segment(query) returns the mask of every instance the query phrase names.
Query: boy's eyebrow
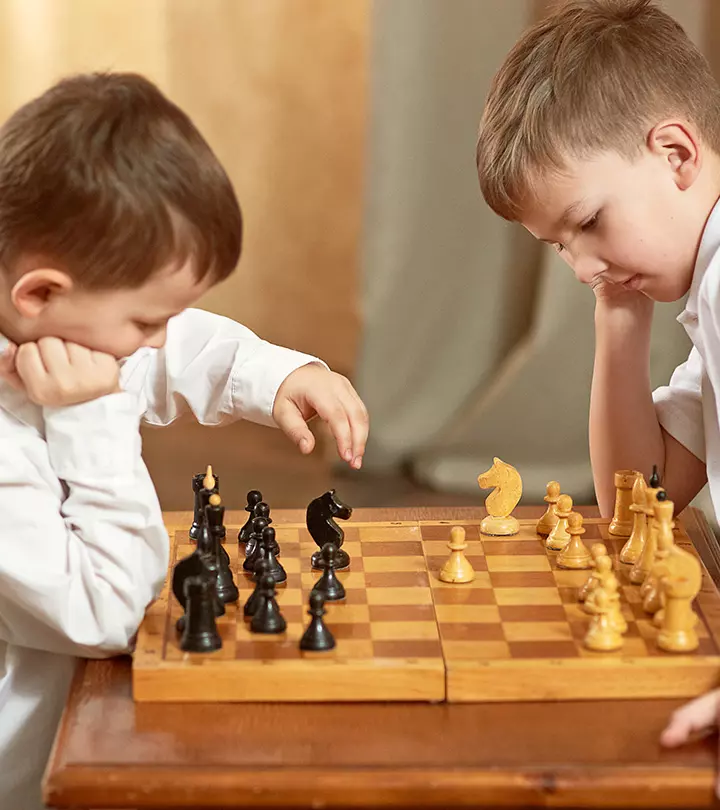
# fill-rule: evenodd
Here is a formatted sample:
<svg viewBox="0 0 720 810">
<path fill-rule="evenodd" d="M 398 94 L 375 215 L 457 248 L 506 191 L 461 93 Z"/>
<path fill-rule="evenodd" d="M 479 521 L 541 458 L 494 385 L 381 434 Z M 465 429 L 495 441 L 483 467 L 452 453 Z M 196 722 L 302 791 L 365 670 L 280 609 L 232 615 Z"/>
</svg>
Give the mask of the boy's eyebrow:
<svg viewBox="0 0 720 810">
<path fill-rule="evenodd" d="M 581 199 L 568 205 L 563 212 L 558 222 L 554 225 L 554 229 L 558 230 L 565 226 L 570 218 L 585 206 L 587 200 Z M 536 237 L 541 241 L 551 244 L 555 244 L 558 240 Z"/>
</svg>

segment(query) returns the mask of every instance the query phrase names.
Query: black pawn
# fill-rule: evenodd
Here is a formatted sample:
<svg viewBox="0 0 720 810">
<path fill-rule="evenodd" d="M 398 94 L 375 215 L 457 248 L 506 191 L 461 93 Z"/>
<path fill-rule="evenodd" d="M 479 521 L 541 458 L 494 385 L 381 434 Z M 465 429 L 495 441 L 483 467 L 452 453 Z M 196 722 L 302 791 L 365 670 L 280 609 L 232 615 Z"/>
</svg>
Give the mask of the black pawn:
<svg viewBox="0 0 720 810">
<path fill-rule="evenodd" d="M 325 624 L 323 618 L 325 613 L 324 604 L 325 600 L 323 594 L 318 591 L 312 591 L 309 598 L 309 609 L 308 613 L 312 618 L 301 639 L 299 645 L 301 650 L 312 651 L 327 651 L 333 649 L 336 645 L 335 638 Z"/>
<path fill-rule="evenodd" d="M 247 504 L 244 510 L 248 512 L 248 518 L 246 522 L 240 530 L 238 534 L 238 542 L 247 542 L 251 533 L 252 529 L 253 510 L 258 503 L 262 501 L 262 493 L 257 490 L 252 490 L 247 493 Z"/>
<path fill-rule="evenodd" d="M 248 545 L 252 544 L 252 552 L 247 555 L 243 563 L 243 569 L 250 572 L 254 571 L 255 562 L 261 555 L 261 547 L 260 540 L 262 536 L 262 532 L 268 525 L 266 518 L 262 517 L 257 517 L 253 519 L 253 530 L 248 541 Z"/>
<path fill-rule="evenodd" d="M 246 601 L 243 610 L 245 616 L 250 617 L 254 615 L 260 603 L 261 593 L 262 587 L 261 583 L 264 576 L 268 570 L 268 566 L 266 560 L 261 558 L 257 560 L 254 574 L 255 588 Z"/>
<path fill-rule="evenodd" d="M 346 595 L 344 587 L 338 578 L 336 572 L 336 562 L 337 548 L 331 543 L 326 543 L 322 548 L 321 553 L 323 569 L 323 574 L 318 580 L 313 588 L 313 592 L 320 592 L 324 597 L 325 601 L 336 601 L 344 599 Z"/>
<path fill-rule="evenodd" d="M 186 618 L 180 641 L 180 648 L 184 651 L 201 653 L 210 652 L 222 648 L 222 642 L 216 626 L 214 605 L 215 601 L 215 591 L 213 582 L 208 577 L 198 576 L 191 576 L 184 581 L 184 590 L 186 598 Z"/>
<path fill-rule="evenodd" d="M 272 527 L 268 526 L 262 530 L 261 543 L 264 550 L 264 558 L 268 564 L 268 574 L 272 576 L 276 584 L 284 583 L 288 578 L 285 570 L 276 557 L 276 553 L 277 543 L 275 539 L 275 531 Z"/>
<path fill-rule="evenodd" d="M 254 526 L 254 520 L 259 517 L 265 519 L 266 525 L 270 525 L 273 521 L 270 517 L 270 509 L 267 503 L 262 501 L 256 505 L 253 514 L 252 520 Z M 245 551 L 246 557 L 254 554 L 256 550 L 259 539 L 255 537 L 255 532 L 252 530 L 245 547 Z"/>
<path fill-rule="evenodd" d="M 653 470 L 651 476 L 649 480 L 649 486 L 652 488 L 660 488 L 660 480 L 657 465 L 653 465 Z"/>
<path fill-rule="evenodd" d="M 255 633 L 270 634 L 278 634 L 286 631 L 286 622 L 279 609 L 275 596 L 275 583 L 271 575 L 265 574 L 261 579 L 260 602 L 250 622 L 250 630 Z"/>
</svg>

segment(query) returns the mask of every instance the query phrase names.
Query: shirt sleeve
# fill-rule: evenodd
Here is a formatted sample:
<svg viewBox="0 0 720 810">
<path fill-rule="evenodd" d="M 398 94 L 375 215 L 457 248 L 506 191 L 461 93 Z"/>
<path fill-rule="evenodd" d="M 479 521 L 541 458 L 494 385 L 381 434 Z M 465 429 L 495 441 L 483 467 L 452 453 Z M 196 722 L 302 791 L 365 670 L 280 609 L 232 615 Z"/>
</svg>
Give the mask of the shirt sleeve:
<svg viewBox="0 0 720 810">
<path fill-rule="evenodd" d="M 44 410 L 46 441 L 33 430 L 4 436 L 0 468 L 0 508 L 3 518 L 2 553 L 0 557 L 0 638 L 8 643 L 68 655 L 100 657 L 127 650 L 149 604 L 160 592 L 168 567 L 168 538 L 152 483 L 140 456 L 139 407 L 136 397 L 123 392 L 75 406 Z"/>
<path fill-rule="evenodd" d="M 702 380 L 704 371 L 702 359 L 697 349 L 693 347 L 687 360 L 675 369 L 668 385 L 660 387 L 653 392 L 653 398 L 659 422 L 664 429 L 699 459 L 705 461 L 705 439 L 703 423 Z"/>
<path fill-rule="evenodd" d="M 167 339 L 164 348 L 147 356 L 141 384 L 147 404 L 143 419 L 152 425 L 167 425 L 189 409 L 201 424 L 218 425 L 241 418 L 275 427 L 272 413 L 275 397 L 282 382 L 294 370 L 309 363 L 325 364 L 316 357 L 272 344 L 260 338 L 249 329 L 228 318 L 196 309 L 189 309 L 169 321 Z M 129 369 L 127 384 L 132 385 L 138 372 Z"/>
</svg>

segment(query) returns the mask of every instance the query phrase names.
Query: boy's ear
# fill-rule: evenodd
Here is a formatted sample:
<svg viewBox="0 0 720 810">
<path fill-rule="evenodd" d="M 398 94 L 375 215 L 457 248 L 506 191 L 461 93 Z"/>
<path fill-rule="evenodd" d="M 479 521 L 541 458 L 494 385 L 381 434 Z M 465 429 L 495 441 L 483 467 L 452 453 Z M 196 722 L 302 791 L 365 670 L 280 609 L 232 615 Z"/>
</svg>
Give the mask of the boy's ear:
<svg viewBox="0 0 720 810">
<path fill-rule="evenodd" d="M 56 269 L 46 268 L 31 270 L 22 274 L 12 287 L 10 294 L 11 301 L 20 315 L 26 318 L 34 318 L 39 316 L 54 299 L 70 292 L 73 288 L 73 280 L 65 273 Z"/>
<path fill-rule="evenodd" d="M 702 148 L 700 139 L 696 130 L 688 123 L 676 120 L 667 120 L 659 123 L 650 130 L 647 137 L 647 145 L 651 153 L 663 159 L 672 171 L 674 175 L 675 182 L 680 190 L 686 190 L 692 185 L 699 174 L 702 164 Z"/>
</svg>

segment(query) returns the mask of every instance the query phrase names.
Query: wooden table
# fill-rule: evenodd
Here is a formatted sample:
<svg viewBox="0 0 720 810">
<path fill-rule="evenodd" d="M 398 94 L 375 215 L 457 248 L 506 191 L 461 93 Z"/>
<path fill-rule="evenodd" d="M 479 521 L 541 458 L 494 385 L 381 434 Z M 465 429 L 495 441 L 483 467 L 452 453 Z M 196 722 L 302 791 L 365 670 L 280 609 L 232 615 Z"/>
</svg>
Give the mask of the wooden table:
<svg viewBox="0 0 720 810">
<path fill-rule="evenodd" d="M 46 776 L 45 801 L 54 808 L 188 808 L 285 807 L 289 808 L 412 807 L 712 807 L 718 742 L 714 736 L 673 751 L 661 749 L 657 739 L 671 711 L 682 702 L 670 700 L 450 705 L 407 704 L 134 704 L 131 693 L 129 657 L 80 663 Z M 479 508 L 356 509 L 357 520 L 420 519 L 471 519 L 483 513 Z M 688 508 L 682 518 L 716 584 L 720 581 L 720 556 L 713 536 L 701 512 Z M 302 520 L 299 509 L 273 512 L 276 523 Z M 540 515 L 540 508 L 526 507 L 515 511 L 521 517 Z M 586 508 L 584 515 L 597 515 L 596 509 Z"/>
</svg>

